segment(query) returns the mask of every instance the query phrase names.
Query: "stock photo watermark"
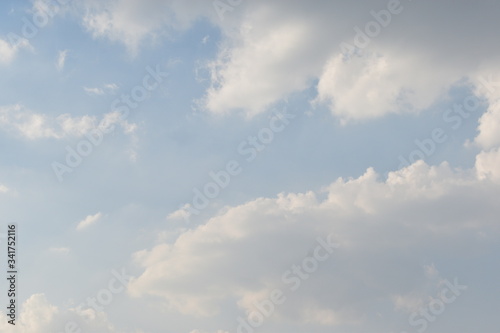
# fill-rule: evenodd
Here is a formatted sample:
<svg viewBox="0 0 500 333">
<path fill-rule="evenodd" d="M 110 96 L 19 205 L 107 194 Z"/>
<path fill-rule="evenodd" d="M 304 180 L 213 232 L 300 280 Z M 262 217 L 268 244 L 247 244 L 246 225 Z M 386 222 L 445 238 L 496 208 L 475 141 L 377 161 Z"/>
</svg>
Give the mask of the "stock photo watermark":
<svg viewBox="0 0 500 333">
<path fill-rule="evenodd" d="M 281 289 L 277 288 L 270 291 L 267 298 L 253 303 L 256 310 L 249 312 L 245 318 L 239 316 L 237 319 L 238 324 L 237 333 L 253 333 L 258 328 L 262 326 L 267 318 L 271 317 L 275 313 L 277 306 L 284 304 L 287 301 L 286 292 L 294 292 L 298 290 L 304 281 L 308 280 L 319 268 L 320 264 L 329 259 L 334 252 L 340 246 L 334 240 L 334 235 L 330 234 L 325 238 L 317 237 L 317 244 L 312 252 L 312 255 L 306 257 L 299 263 L 294 264 L 282 274 L 281 281 L 287 287 Z"/>
<path fill-rule="evenodd" d="M 147 73 L 140 84 L 133 87 L 128 94 L 124 94 L 112 101 L 110 106 L 111 112 L 116 112 L 119 119 L 112 119 L 105 117 L 101 120 L 97 127 L 85 134 L 86 139 L 80 140 L 75 147 L 66 146 L 66 156 L 64 162 L 53 161 L 51 165 L 54 173 L 60 183 L 63 181 L 63 176 L 68 173 L 72 173 L 74 169 L 81 165 L 85 157 L 89 156 L 93 152 L 94 148 L 99 146 L 103 141 L 105 135 L 112 133 L 115 129 L 115 124 L 119 121 L 125 121 L 128 117 L 132 109 L 136 109 L 140 103 L 149 98 L 151 92 L 158 88 L 165 78 L 168 77 L 168 72 L 163 71 L 158 64 L 155 69 L 148 66 L 145 69 Z"/>
<path fill-rule="evenodd" d="M 18 34 L 12 32 L 7 35 L 7 39 L 12 46 L 16 46 L 26 44 L 26 41 L 35 38 L 41 29 L 48 25 L 51 19 L 57 15 L 64 7 L 74 0 L 51 0 L 53 1 L 43 3 L 46 5 L 42 8 L 38 8 L 32 13 L 31 17 L 24 16 L 21 18 L 22 24 L 20 32 L 21 36 Z"/>
<path fill-rule="evenodd" d="M 224 15 L 227 11 L 231 12 L 244 1 L 242 0 L 214 0 L 212 4 L 220 20 L 223 21 L 224 19 Z"/>
<path fill-rule="evenodd" d="M 343 42 L 340 45 L 341 53 L 347 56 L 354 54 L 366 48 L 374 38 L 378 37 L 384 28 L 387 28 L 392 21 L 394 15 L 398 15 L 401 14 L 404 8 L 400 0 L 391 0 L 386 4 L 386 9 L 382 9 L 378 11 L 372 10 L 371 9 L 370 14 L 374 19 L 366 23 L 363 29 L 358 26 L 353 27 L 355 34 L 351 43 Z"/>
<path fill-rule="evenodd" d="M 113 302 L 115 295 L 119 294 L 125 291 L 129 281 L 133 278 L 126 273 L 124 267 L 120 271 L 114 270 L 110 271 L 113 277 L 109 279 L 107 286 L 97 291 L 94 296 L 88 297 L 86 298 L 85 302 L 79 304 L 76 309 L 79 314 L 85 308 L 91 308 L 97 312 L 101 312 Z M 65 325 L 64 330 L 57 333 L 82 333 L 82 330 L 76 321 L 68 321 Z"/>
<path fill-rule="evenodd" d="M 410 314 L 408 321 L 410 325 L 419 333 L 422 333 L 426 331 L 430 323 L 435 322 L 440 315 L 444 313 L 448 305 L 456 301 L 459 296 L 469 288 L 465 285 L 460 285 L 456 277 L 453 282 L 446 280 L 442 283 L 446 286 L 438 293 L 437 297 L 433 298 L 424 306 L 417 311 Z M 409 333 L 411 332 L 403 331 L 400 333 Z"/>
<path fill-rule="evenodd" d="M 18 245 L 17 228 L 17 224 L 8 224 L 7 235 L 6 234 L 7 243 L 7 274 L 8 288 L 7 295 L 8 299 L 7 314 L 9 324 L 15 326 L 17 318 L 17 294 L 19 294 L 17 280 L 18 282 L 18 270 L 17 249 Z"/>
</svg>

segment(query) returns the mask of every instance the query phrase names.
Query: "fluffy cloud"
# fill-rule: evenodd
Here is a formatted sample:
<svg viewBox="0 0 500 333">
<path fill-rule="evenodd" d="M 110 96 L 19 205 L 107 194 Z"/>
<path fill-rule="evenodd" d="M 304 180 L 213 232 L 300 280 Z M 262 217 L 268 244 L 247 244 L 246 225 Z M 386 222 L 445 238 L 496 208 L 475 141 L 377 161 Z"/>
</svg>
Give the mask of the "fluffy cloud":
<svg viewBox="0 0 500 333">
<path fill-rule="evenodd" d="M 88 133 L 95 128 L 96 121 L 96 117 L 87 115 L 79 117 L 74 117 L 69 114 L 62 114 L 56 117 L 51 117 L 47 115 L 33 112 L 21 105 L 17 104 L 8 106 L 0 106 L 0 128 L 31 140 L 50 138 L 60 139 L 68 137 L 81 137 Z M 102 117 L 107 124 L 119 124 L 127 135 L 135 131 L 136 125 L 121 119 L 117 112 L 109 112 Z"/>
<path fill-rule="evenodd" d="M 261 22 L 249 22 L 241 27 L 237 38 L 231 44 L 223 46 L 217 59 L 208 65 L 211 72 L 211 85 L 205 97 L 205 105 L 210 112 L 217 113 L 225 113 L 235 110 L 244 110 L 246 114 L 250 116 L 260 113 L 277 100 L 277 96 L 283 97 L 292 91 L 299 91 L 308 87 L 314 74 L 318 73 L 321 67 L 321 58 L 310 54 L 311 45 L 314 40 L 308 40 L 309 36 L 314 35 L 315 31 L 303 20 L 295 18 L 282 22 L 277 22 L 273 29 L 258 24 Z"/>
<path fill-rule="evenodd" d="M 459 258 L 462 253 L 482 252 L 488 248 L 483 239 L 496 240 L 500 231 L 498 223 L 500 188 L 496 182 L 498 161 L 498 154 L 493 160 L 480 155 L 476 167 L 469 170 L 455 170 L 445 163 L 438 166 L 430 166 L 420 161 L 406 168 L 389 173 L 385 180 L 372 169 L 356 179 L 339 179 L 320 192 L 281 194 L 274 198 L 260 198 L 236 207 L 228 207 L 202 225 L 181 234 L 174 243 L 164 243 L 147 250 L 137 252 L 133 257 L 145 272 L 130 282 L 129 293 L 136 297 L 151 295 L 163 298 L 171 308 L 186 314 L 198 316 L 212 316 L 217 314 L 221 305 L 231 301 L 249 316 L 256 308 L 256 304 L 268 298 L 273 289 L 284 290 L 287 300 L 283 305 L 277 307 L 274 319 L 295 323 L 342 327 L 370 327 L 370 322 L 364 314 L 379 306 L 395 308 L 394 312 L 385 316 L 404 319 L 412 309 L 423 304 L 438 291 L 446 277 L 440 274 L 440 267 L 434 265 L 431 258 L 452 255 Z M 327 261 L 300 283 L 300 287 L 294 292 L 290 291 L 293 284 L 284 274 L 312 253 L 318 238 L 332 234 L 339 246 Z"/>
<path fill-rule="evenodd" d="M 318 96 L 315 103 L 326 103 L 333 113 L 343 120 L 372 118 L 379 117 L 388 113 L 399 113 L 423 109 L 430 106 L 442 92 L 459 78 L 457 74 L 449 73 L 428 81 L 432 69 L 421 66 L 422 60 L 408 55 L 365 53 L 347 57 L 341 54 L 337 55 L 327 63 L 318 83 Z"/>
<path fill-rule="evenodd" d="M 479 133 L 475 141 L 480 147 L 488 149 L 500 145 L 500 100 L 495 100 L 490 102 L 487 112 L 481 116 L 478 127 Z"/>
<path fill-rule="evenodd" d="M 476 161 L 476 166 L 478 177 L 481 179 L 490 179 L 497 182 L 500 182 L 500 148 L 496 148 L 488 152 L 482 152 L 477 156 Z"/>
<path fill-rule="evenodd" d="M 236 26 L 220 24 L 226 38 L 217 59 L 208 66 L 212 72 L 212 85 L 207 91 L 205 105 L 210 112 L 219 113 L 243 110 L 250 116 L 263 111 L 271 104 L 314 85 L 315 80 L 319 80 L 317 102 L 323 102 L 332 112 L 343 120 L 379 117 L 391 112 L 418 111 L 428 107 L 438 98 L 445 95 L 450 86 L 464 77 L 473 77 L 479 66 L 496 64 L 492 55 L 498 52 L 498 47 L 479 42 L 470 35 L 473 25 L 486 39 L 493 38 L 494 22 L 482 27 L 482 15 L 491 16 L 491 4 L 476 5 L 465 2 L 419 3 L 401 2 L 399 13 L 392 15 L 386 27 L 379 25 L 371 12 L 387 11 L 388 1 L 361 2 L 346 5 L 339 2 L 317 3 L 313 6 L 309 3 L 276 1 L 272 3 L 256 1 L 242 9 L 245 13 Z M 347 43 L 353 45 L 359 31 L 364 31 L 369 22 L 378 24 L 381 31 L 373 37 L 364 35 L 368 42 L 348 57 L 340 45 Z M 478 22 L 464 30 L 463 21 L 456 17 L 447 19 L 448 30 L 442 28 L 443 15 L 448 12 L 448 6 L 458 6 L 465 12 L 473 12 L 474 16 L 467 17 L 470 22 Z M 427 22 L 421 30 L 413 27 L 422 25 L 423 16 Z"/>
<path fill-rule="evenodd" d="M 203 99 L 203 107 L 214 113 L 226 113 L 241 109 L 248 116 L 263 112 L 272 104 L 294 93 L 312 87 L 319 80 L 317 102 L 324 102 L 334 114 L 345 120 L 377 117 L 392 112 L 412 111 L 424 109 L 446 92 L 450 85 L 465 77 L 473 76 L 479 67 L 487 64 L 494 66 L 497 62 L 492 55 L 499 51 L 495 43 L 482 43 L 474 36 L 481 35 L 483 40 L 495 40 L 494 31 L 499 30 L 496 21 L 482 19 L 498 9 L 496 4 L 445 1 L 439 3 L 417 2 L 401 2 L 396 15 L 392 14 L 387 24 L 378 24 L 374 14 L 388 9 L 388 2 L 383 0 L 345 4 L 339 1 L 321 2 L 257 1 L 235 5 L 220 19 L 211 3 L 198 2 L 187 5 L 182 1 L 171 0 L 162 2 L 150 0 L 138 5 L 130 0 L 121 0 L 100 2 L 87 0 L 84 20 L 85 27 L 96 37 L 103 37 L 125 44 L 133 54 L 142 42 L 160 37 L 174 30 L 186 29 L 199 17 L 207 18 L 221 29 L 223 37 L 217 57 L 207 65 L 211 73 L 211 83 Z M 348 61 L 341 60 L 345 54 L 340 46 L 344 42 L 353 45 L 359 31 L 366 31 L 368 22 L 375 22 L 381 28 L 377 34 L 368 36 L 368 42 L 360 49 L 362 57 L 354 56 Z M 453 7 L 472 14 L 468 16 L 466 29 L 460 16 L 447 17 L 447 28 L 442 28 L 443 16 Z M 425 26 L 418 30 L 413 27 L 421 25 L 425 16 Z"/>
<path fill-rule="evenodd" d="M 478 130 L 478 134 L 474 141 L 476 145 L 487 150 L 500 145 L 500 73 L 497 67 L 489 66 L 479 71 L 473 78 L 476 88 L 476 94 L 486 100 L 488 104 L 487 111 L 483 114 L 479 120 Z"/>
</svg>

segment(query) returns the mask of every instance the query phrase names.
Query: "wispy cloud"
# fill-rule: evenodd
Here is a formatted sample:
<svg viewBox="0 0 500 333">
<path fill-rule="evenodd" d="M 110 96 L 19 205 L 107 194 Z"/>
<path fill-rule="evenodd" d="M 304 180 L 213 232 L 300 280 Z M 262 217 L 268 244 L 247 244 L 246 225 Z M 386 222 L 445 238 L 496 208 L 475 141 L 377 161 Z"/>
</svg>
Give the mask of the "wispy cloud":
<svg viewBox="0 0 500 333">
<path fill-rule="evenodd" d="M 88 115 L 78 116 L 72 116 L 68 113 L 61 114 L 56 116 L 51 116 L 41 113 L 34 112 L 19 104 L 14 105 L 0 106 L 0 129 L 12 134 L 17 135 L 30 140 L 47 139 L 61 139 L 71 137 L 82 137 L 96 127 L 97 117 Z M 137 125 L 121 119 L 117 112 L 110 112 L 103 115 L 103 119 L 109 124 L 119 124 L 125 134 L 132 135 L 136 129 Z"/>
<path fill-rule="evenodd" d="M 94 127 L 95 117 L 86 115 L 79 117 L 73 117 L 68 114 L 64 114 L 60 115 L 55 118 L 42 114 L 33 112 L 19 104 L 1 107 L 0 105 L 0 127 L 9 132 L 14 132 L 30 140 L 45 138 L 54 138 L 58 139 L 69 136 L 82 136 Z"/>
<path fill-rule="evenodd" d="M 62 254 L 68 254 L 70 251 L 70 249 L 66 247 L 52 247 L 48 249 L 51 253 Z"/>
<path fill-rule="evenodd" d="M 87 94 L 92 95 L 104 95 L 104 90 L 101 88 L 95 88 L 83 87 L 84 90 Z"/>
<path fill-rule="evenodd" d="M 105 84 L 101 87 L 83 87 L 84 90 L 87 94 L 92 95 L 97 95 L 114 94 L 119 88 L 118 84 L 112 83 L 108 83 L 110 84 Z"/>
<path fill-rule="evenodd" d="M 76 228 L 77 231 L 80 231 L 96 223 L 102 216 L 101 212 L 96 213 L 98 214 L 92 215 L 88 215 L 86 218 L 79 222 Z"/>
<path fill-rule="evenodd" d="M 64 68 L 66 60 L 68 54 L 68 50 L 63 50 L 58 52 L 58 55 L 56 63 L 56 67 L 58 71 L 62 71 Z"/>
</svg>

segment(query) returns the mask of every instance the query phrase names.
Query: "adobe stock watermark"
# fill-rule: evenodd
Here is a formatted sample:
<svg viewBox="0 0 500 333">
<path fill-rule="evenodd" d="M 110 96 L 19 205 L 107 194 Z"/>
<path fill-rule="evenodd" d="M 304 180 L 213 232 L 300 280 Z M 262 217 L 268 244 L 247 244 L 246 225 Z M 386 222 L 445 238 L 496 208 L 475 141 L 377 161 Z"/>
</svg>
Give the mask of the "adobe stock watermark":
<svg viewBox="0 0 500 333">
<path fill-rule="evenodd" d="M 68 145 L 65 148 L 67 152 L 64 162 L 53 161 L 51 166 L 59 182 L 62 182 L 65 174 L 70 173 L 82 163 L 85 157 L 89 156 L 93 152 L 94 148 L 99 146 L 103 141 L 104 136 L 113 132 L 117 121 L 104 117 L 100 122 L 97 127 L 85 134 L 86 139 L 80 140 L 74 148 Z M 143 78 L 141 83 L 133 87 L 128 94 L 124 94 L 112 101 L 110 106 L 111 112 L 117 112 L 119 116 L 118 122 L 126 120 L 129 115 L 131 110 L 137 108 L 139 104 L 149 98 L 151 93 L 159 86 L 168 75 L 168 73 L 163 71 L 158 64 L 155 69 L 148 66 L 145 69 L 147 73 Z"/>
<path fill-rule="evenodd" d="M 212 4 L 220 20 L 223 21 L 224 19 L 224 15 L 227 11 L 231 12 L 244 1 L 242 0 L 214 0 Z"/>
<path fill-rule="evenodd" d="M 493 93 L 497 91 L 500 86 L 500 81 L 493 81 L 494 79 L 492 75 L 490 75 L 486 78 L 483 76 L 479 76 L 479 78 L 478 79 L 481 84 L 489 93 Z"/>
<path fill-rule="evenodd" d="M 278 288 L 274 289 L 269 293 L 268 297 L 258 302 L 253 303 L 256 310 L 249 312 L 246 318 L 238 317 L 237 320 L 238 324 L 237 333 L 252 333 L 264 324 L 265 320 L 273 315 L 276 310 L 277 306 L 284 304 L 287 301 L 286 292 L 294 292 L 298 290 L 304 281 L 308 280 L 318 269 L 321 263 L 329 259 L 333 253 L 339 246 L 334 240 L 334 235 L 330 234 L 324 239 L 320 237 L 317 238 L 317 244 L 311 255 L 305 258 L 298 264 L 294 264 L 281 275 L 281 280 L 287 288 L 280 289 Z"/>
<path fill-rule="evenodd" d="M 45 4 L 44 8 L 40 8 L 32 13 L 31 17 L 24 16 L 21 18 L 22 22 L 21 33 L 22 37 L 18 34 L 12 32 L 7 35 L 7 39 L 11 46 L 16 46 L 21 44 L 25 44 L 27 40 L 33 39 L 39 33 L 40 29 L 44 28 L 49 22 L 49 21 L 59 13 L 63 7 L 67 5 L 74 0 L 51 0 L 53 1 L 43 3 Z"/>
<path fill-rule="evenodd" d="M 222 170 L 216 171 L 210 171 L 208 175 L 212 180 L 204 184 L 200 189 L 196 187 L 193 190 L 194 195 L 191 202 L 180 206 L 180 210 L 185 211 L 184 218 L 188 223 L 190 215 L 199 215 L 201 211 L 208 207 L 211 200 L 217 197 L 230 183 L 232 178 L 240 174 L 243 170 L 242 163 L 234 159 L 227 162 Z M 267 127 L 260 129 L 256 135 L 248 137 L 237 145 L 237 153 L 248 163 L 253 162 L 261 152 L 274 141 L 276 135 L 284 130 L 296 116 L 287 112 L 287 110 L 276 112 L 270 119 Z"/>
<path fill-rule="evenodd" d="M 341 53 L 345 55 L 351 55 L 357 53 L 358 51 L 366 48 L 374 38 L 378 37 L 384 28 L 387 28 L 392 21 L 393 16 L 401 14 L 404 8 L 400 0 L 390 0 L 385 7 L 388 9 L 382 9 L 378 11 L 372 10 L 369 12 L 374 19 L 366 23 L 363 29 L 358 26 L 353 27 L 355 34 L 351 44 L 343 41 L 340 45 Z"/>
<path fill-rule="evenodd" d="M 123 267 L 120 272 L 116 270 L 112 270 L 111 273 L 113 276 L 108 282 L 107 287 L 100 289 L 93 297 L 87 297 L 86 301 L 80 304 L 75 308 L 80 312 L 85 307 L 94 309 L 95 311 L 99 312 L 103 311 L 105 307 L 110 305 L 116 295 L 121 293 L 127 289 L 128 282 L 133 278 L 126 273 Z M 74 321 L 68 321 L 65 325 L 64 330 L 58 333 L 82 333 L 82 331 L 78 324 Z"/>
<path fill-rule="evenodd" d="M 410 325 L 419 333 L 422 333 L 426 331 L 430 323 L 435 322 L 438 316 L 440 316 L 446 310 L 447 306 L 456 301 L 459 296 L 469 288 L 465 285 L 460 285 L 457 278 L 455 278 L 452 284 L 448 279 L 444 281 L 445 288 L 444 288 L 438 293 L 437 297 L 430 300 L 427 305 L 414 312 L 410 315 L 408 320 Z M 400 333 L 408 333 L 410 332 L 403 331 Z"/>
<path fill-rule="evenodd" d="M 398 169 L 401 169 L 414 163 L 418 160 L 423 160 L 427 157 L 429 157 L 435 153 L 439 145 L 445 143 L 449 137 L 442 127 L 436 127 L 431 131 L 430 136 L 421 140 L 417 139 L 413 141 L 417 147 L 408 154 L 407 159 L 401 155 L 398 156 L 399 164 Z M 456 131 L 463 125 L 464 121 L 470 117 L 472 113 L 476 112 L 479 108 L 482 102 L 480 98 L 475 95 L 469 95 L 460 103 L 455 103 L 452 107 L 447 109 L 443 114 L 442 119 L 445 123 L 450 124 L 452 130 Z M 500 82 L 494 82 L 485 80 L 482 76 L 479 81 L 490 93 L 494 93 L 494 86 L 498 86 Z"/>
</svg>

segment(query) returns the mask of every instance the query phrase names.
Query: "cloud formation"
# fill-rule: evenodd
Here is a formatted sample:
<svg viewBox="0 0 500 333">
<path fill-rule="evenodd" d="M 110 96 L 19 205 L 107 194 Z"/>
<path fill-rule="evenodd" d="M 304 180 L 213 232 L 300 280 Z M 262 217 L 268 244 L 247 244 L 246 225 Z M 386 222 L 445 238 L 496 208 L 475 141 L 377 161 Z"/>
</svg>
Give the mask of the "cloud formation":
<svg viewBox="0 0 500 333">
<path fill-rule="evenodd" d="M 57 139 L 61 139 L 69 137 L 82 137 L 96 127 L 97 117 L 86 115 L 79 117 L 71 116 L 68 112 L 54 117 L 39 113 L 34 112 L 19 104 L 14 105 L 0 106 L 0 127 L 7 132 L 30 140 L 45 139 L 50 138 Z M 119 114 L 115 111 L 107 113 L 102 117 L 108 125 L 119 124 L 127 135 L 135 131 L 136 125 L 120 118 Z"/>
<path fill-rule="evenodd" d="M 497 166 L 498 156 L 479 154 L 476 166 L 469 170 L 454 170 L 446 163 L 436 166 L 430 166 L 421 161 L 400 170 L 392 172 L 384 179 L 371 168 L 357 179 L 339 179 L 320 192 L 281 194 L 274 198 L 259 198 L 235 207 L 228 207 L 199 227 L 184 232 L 172 243 L 164 243 L 136 253 L 133 258 L 145 271 L 129 284 L 129 293 L 135 297 L 152 295 L 163 298 L 172 309 L 194 316 L 216 316 L 224 303 L 231 302 L 248 316 L 255 310 L 255 304 L 264 299 L 276 288 L 287 290 L 293 283 L 283 275 L 292 264 L 300 261 L 312 251 L 317 237 L 333 234 L 340 247 L 322 267 L 305 280 L 296 291 L 287 293 L 287 302 L 277 310 L 274 320 L 302 325 L 309 324 L 344 328 L 360 327 L 361 331 L 373 324 L 363 315 L 376 305 L 385 304 L 395 308 L 390 318 L 403 318 L 433 295 L 447 277 L 442 275 L 434 262 L 421 262 L 421 256 L 455 256 L 489 250 L 489 243 L 499 236 L 498 216 L 500 212 L 496 203 L 500 198 Z"/>
<path fill-rule="evenodd" d="M 93 215 L 89 215 L 84 219 L 77 224 L 76 229 L 78 231 L 85 229 L 99 221 L 102 216 L 101 212 L 99 212 Z"/>
</svg>

